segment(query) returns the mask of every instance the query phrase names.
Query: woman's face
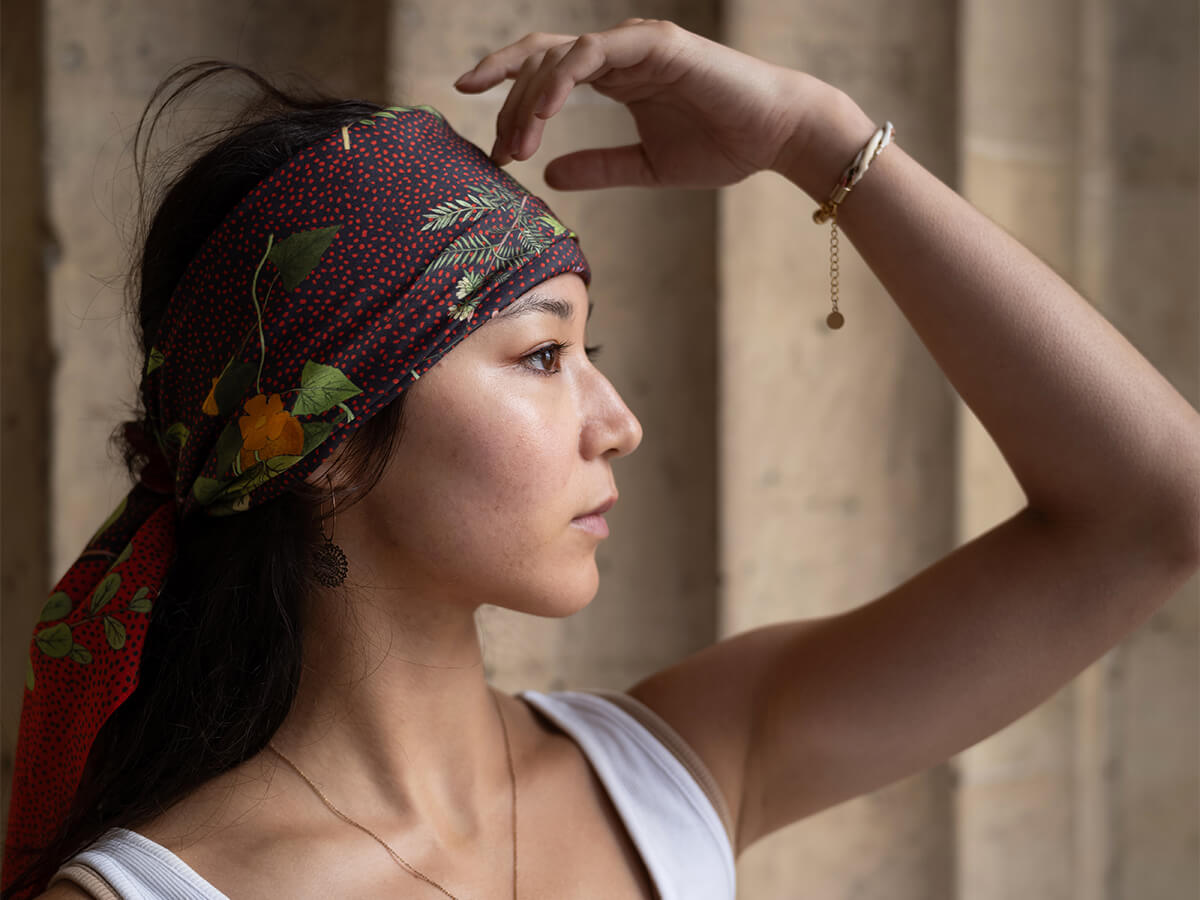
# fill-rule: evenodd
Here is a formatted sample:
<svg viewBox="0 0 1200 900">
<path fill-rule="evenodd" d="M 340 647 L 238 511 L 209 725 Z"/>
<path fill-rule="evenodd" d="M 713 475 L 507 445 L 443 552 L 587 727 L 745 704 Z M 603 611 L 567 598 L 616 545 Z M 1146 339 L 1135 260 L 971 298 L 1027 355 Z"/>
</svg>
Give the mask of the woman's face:
<svg viewBox="0 0 1200 900">
<path fill-rule="evenodd" d="M 366 498 L 337 516 L 334 538 L 348 553 L 351 580 L 442 599 L 470 610 L 485 602 L 542 616 L 566 616 L 589 603 L 599 583 L 593 552 L 603 538 L 571 522 L 617 494 L 611 461 L 633 451 L 641 442 L 642 426 L 604 375 L 585 356 L 588 291 L 579 275 L 565 274 L 544 281 L 466 337 L 407 390 L 404 431 L 398 449 L 380 483 Z M 531 298 L 558 300 L 569 319 L 536 307 L 521 313 L 521 304 Z M 555 341 L 571 345 L 558 353 Z"/>
</svg>

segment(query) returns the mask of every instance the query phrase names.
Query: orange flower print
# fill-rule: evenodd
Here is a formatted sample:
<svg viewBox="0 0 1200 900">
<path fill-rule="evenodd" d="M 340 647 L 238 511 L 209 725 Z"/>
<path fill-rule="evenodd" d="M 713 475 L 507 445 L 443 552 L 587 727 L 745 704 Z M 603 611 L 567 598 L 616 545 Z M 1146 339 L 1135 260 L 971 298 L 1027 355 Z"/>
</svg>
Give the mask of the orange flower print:
<svg viewBox="0 0 1200 900">
<path fill-rule="evenodd" d="M 219 410 L 214 397 L 215 386 L 219 380 L 220 376 L 212 377 L 212 387 L 205 400 L 202 407 L 202 412 L 210 416 L 215 416 L 219 414 Z"/>
<path fill-rule="evenodd" d="M 304 443 L 304 433 L 300 422 L 283 408 L 283 404 L 279 394 L 271 394 L 269 399 L 263 394 L 259 394 L 246 401 L 244 408 L 247 414 L 238 418 L 243 441 L 240 456 L 242 471 L 248 470 L 259 461 L 280 455 L 301 455 Z"/>
</svg>

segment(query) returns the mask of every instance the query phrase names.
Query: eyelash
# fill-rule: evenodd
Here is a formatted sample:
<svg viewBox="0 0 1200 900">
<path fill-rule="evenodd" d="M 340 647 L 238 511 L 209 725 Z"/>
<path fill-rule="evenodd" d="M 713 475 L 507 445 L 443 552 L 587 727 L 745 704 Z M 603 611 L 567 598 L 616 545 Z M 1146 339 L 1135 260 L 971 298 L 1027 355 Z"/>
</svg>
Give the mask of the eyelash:
<svg viewBox="0 0 1200 900">
<path fill-rule="evenodd" d="M 522 358 L 528 360 L 553 351 L 557 357 L 563 353 L 567 348 L 574 346 L 573 342 L 557 342 L 541 347 Z M 602 349 L 602 345 L 585 346 L 585 354 L 589 360 L 593 360 Z M 531 371 L 543 376 L 552 376 L 562 370 L 558 369 L 550 371 L 539 369 L 532 366 L 526 366 Z"/>
</svg>

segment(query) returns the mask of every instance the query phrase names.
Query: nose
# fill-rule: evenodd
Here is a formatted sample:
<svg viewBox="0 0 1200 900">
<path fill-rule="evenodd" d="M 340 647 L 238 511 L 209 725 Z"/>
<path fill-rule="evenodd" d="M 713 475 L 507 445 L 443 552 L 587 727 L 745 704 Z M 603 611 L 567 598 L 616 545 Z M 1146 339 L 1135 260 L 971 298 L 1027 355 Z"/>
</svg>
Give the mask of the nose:
<svg viewBox="0 0 1200 900">
<path fill-rule="evenodd" d="M 581 450 L 586 457 L 599 456 L 621 457 L 630 454 L 640 445 L 643 435 L 643 430 L 640 422 L 608 379 L 594 367 L 592 371 L 594 391 L 590 393 L 591 399 L 589 412 L 581 436 Z"/>
</svg>

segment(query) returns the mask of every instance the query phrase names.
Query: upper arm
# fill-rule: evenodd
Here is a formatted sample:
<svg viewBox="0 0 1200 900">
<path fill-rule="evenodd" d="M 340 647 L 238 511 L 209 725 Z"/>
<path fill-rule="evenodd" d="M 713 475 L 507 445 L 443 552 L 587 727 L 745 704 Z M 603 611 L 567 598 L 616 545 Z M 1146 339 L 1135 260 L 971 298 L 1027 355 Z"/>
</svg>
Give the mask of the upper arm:
<svg viewBox="0 0 1200 900">
<path fill-rule="evenodd" d="M 629 691 L 670 723 L 712 769 L 736 820 L 735 855 L 767 834 L 810 815 L 943 762 L 1034 709 L 1149 617 L 1192 574 L 1142 535 L 1120 539 L 1111 528 L 1104 535 L 1056 527 L 1028 508 L 964 545 L 874 601 L 839 614 L 759 628 L 724 640 L 641 682 Z"/>
</svg>

